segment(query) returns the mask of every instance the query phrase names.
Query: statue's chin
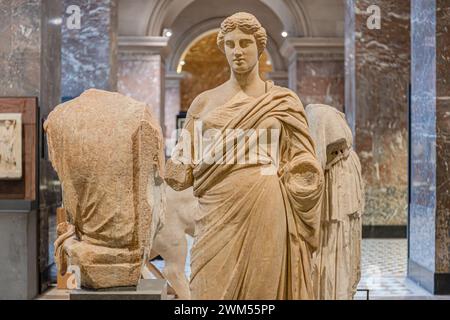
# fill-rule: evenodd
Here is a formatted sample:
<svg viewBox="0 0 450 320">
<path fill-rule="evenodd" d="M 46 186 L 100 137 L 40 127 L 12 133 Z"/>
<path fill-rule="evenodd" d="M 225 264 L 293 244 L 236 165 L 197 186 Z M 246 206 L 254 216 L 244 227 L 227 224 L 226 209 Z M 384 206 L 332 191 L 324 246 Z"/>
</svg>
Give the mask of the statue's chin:
<svg viewBox="0 0 450 320">
<path fill-rule="evenodd" d="M 240 66 L 242 67 L 235 67 L 233 68 L 233 72 L 236 74 L 242 75 L 243 74 L 250 73 L 253 68 L 249 68 L 246 66 L 247 67 Z"/>
<path fill-rule="evenodd" d="M 248 73 L 248 70 L 235 69 L 233 70 L 235 74 L 244 75 L 242 74 Z"/>
</svg>

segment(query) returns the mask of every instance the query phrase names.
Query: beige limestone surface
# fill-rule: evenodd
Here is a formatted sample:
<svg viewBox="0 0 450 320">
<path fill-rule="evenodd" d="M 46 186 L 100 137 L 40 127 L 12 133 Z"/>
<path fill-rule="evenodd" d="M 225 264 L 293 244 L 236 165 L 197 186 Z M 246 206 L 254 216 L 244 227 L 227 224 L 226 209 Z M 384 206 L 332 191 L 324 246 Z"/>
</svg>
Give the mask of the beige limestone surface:
<svg viewBox="0 0 450 320">
<path fill-rule="evenodd" d="M 246 13 L 238 13 L 223 21 L 218 37 L 218 45 L 225 54 L 231 69 L 230 79 L 223 84 L 198 96 L 190 106 L 185 127 L 185 131 L 166 166 L 166 182 L 177 191 L 193 186 L 193 191 L 199 202 L 199 209 L 195 217 L 195 234 L 191 257 L 191 273 L 190 286 L 192 299 L 314 299 L 312 275 L 312 254 L 319 244 L 319 225 L 324 179 L 321 165 L 317 159 L 313 142 L 310 136 L 304 108 L 296 94 L 289 90 L 261 80 L 258 73 L 258 60 L 265 47 L 267 40 L 266 32 L 254 16 Z M 227 130 L 243 130 L 247 133 L 255 129 L 276 134 L 270 137 L 270 146 L 276 145 L 275 152 L 265 152 L 254 162 L 249 160 L 255 146 L 251 142 L 240 144 L 233 135 L 226 135 Z M 205 149 L 198 149 L 194 136 L 206 134 L 209 128 L 219 135 L 206 139 Z M 232 159 L 229 163 L 209 160 L 217 156 Z M 238 161 L 243 153 L 245 161 Z M 203 126 L 196 126 L 198 120 Z M 222 152 L 227 145 L 231 147 Z"/>
<path fill-rule="evenodd" d="M 77 98 L 56 107 L 49 115 L 44 127 L 47 134 L 50 160 L 60 179 L 63 191 L 63 203 L 68 217 L 67 221 L 58 225 L 58 237 L 55 243 L 55 259 L 59 270 L 63 275 L 69 266 L 79 268 L 81 286 L 93 289 L 136 285 L 141 275 L 141 271 L 149 255 L 155 232 L 163 217 L 164 207 L 163 177 L 164 161 L 162 136 L 160 127 L 151 114 L 147 105 L 119 94 L 94 89 L 90 89 Z"/>
</svg>

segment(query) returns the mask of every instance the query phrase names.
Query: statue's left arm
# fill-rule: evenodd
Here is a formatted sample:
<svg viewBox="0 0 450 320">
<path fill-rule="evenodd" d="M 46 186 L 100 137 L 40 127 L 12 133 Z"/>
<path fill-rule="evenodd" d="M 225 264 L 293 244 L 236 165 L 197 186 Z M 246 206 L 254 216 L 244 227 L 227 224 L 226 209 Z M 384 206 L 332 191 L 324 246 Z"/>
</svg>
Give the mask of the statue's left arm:
<svg viewBox="0 0 450 320">
<path fill-rule="evenodd" d="M 324 177 L 322 168 L 320 163 L 316 156 L 314 144 L 309 134 L 308 125 L 303 107 L 300 101 L 297 97 L 291 97 L 288 99 L 289 107 L 285 114 L 281 117 L 283 126 L 281 137 L 281 166 L 279 174 L 286 188 L 292 209 L 299 218 L 299 224 L 300 232 L 304 238 L 312 248 L 316 248 L 318 244 L 318 236 L 322 204 L 322 197 L 324 186 Z"/>
</svg>

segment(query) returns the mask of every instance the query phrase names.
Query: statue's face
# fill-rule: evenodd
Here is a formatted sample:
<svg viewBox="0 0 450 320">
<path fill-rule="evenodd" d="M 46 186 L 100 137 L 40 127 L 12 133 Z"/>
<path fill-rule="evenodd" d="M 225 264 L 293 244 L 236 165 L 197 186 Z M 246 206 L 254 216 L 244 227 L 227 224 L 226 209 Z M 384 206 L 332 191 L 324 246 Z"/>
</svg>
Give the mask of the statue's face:
<svg viewBox="0 0 450 320">
<path fill-rule="evenodd" d="M 235 73 L 245 73 L 250 71 L 257 65 L 259 58 L 258 50 L 254 36 L 247 34 L 237 28 L 230 32 L 225 34 L 224 39 L 224 44 L 225 54 L 229 64 L 232 69 Z"/>
</svg>

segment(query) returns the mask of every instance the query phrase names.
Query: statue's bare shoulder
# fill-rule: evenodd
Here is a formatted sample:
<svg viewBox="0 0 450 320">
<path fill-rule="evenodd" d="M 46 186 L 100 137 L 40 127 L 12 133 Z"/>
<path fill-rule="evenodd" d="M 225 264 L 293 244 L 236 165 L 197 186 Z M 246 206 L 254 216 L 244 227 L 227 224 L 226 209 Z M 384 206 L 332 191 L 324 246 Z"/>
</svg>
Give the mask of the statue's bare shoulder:
<svg viewBox="0 0 450 320">
<path fill-rule="evenodd" d="M 192 102 L 188 112 L 191 115 L 199 115 L 202 113 L 207 112 L 212 108 L 216 106 L 225 102 L 226 100 L 222 101 L 221 97 L 227 96 L 223 94 L 226 89 L 227 83 L 224 83 L 214 88 L 207 90 L 199 94 Z"/>
</svg>

